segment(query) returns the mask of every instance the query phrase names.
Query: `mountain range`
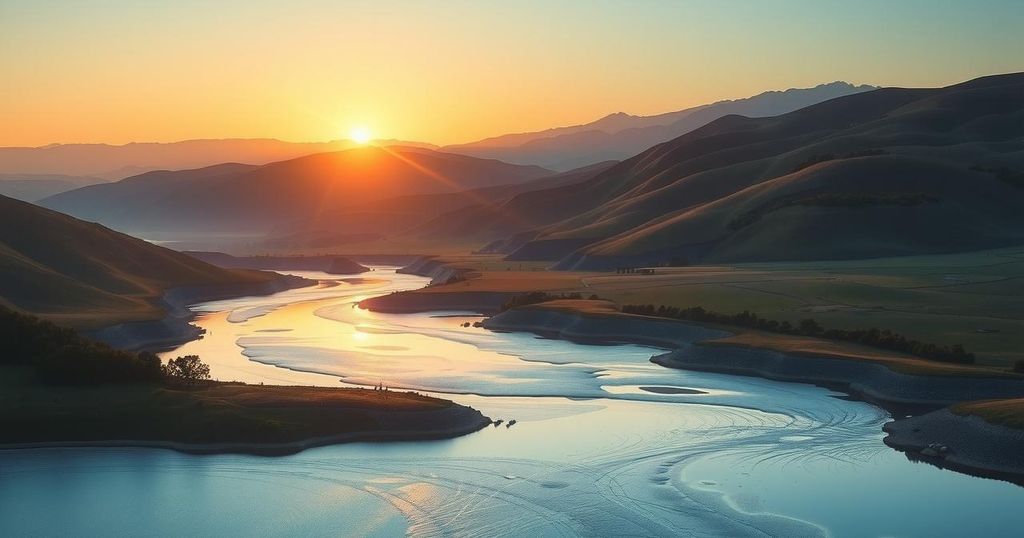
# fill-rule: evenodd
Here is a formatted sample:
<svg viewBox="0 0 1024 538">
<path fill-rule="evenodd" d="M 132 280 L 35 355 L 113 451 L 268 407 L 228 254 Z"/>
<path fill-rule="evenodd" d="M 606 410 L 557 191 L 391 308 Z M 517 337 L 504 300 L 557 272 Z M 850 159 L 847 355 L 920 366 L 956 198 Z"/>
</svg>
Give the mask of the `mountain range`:
<svg viewBox="0 0 1024 538">
<path fill-rule="evenodd" d="M 132 143 L 121 145 L 99 144 L 55 144 L 39 147 L 0 147 L 0 174 L 30 175 L 53 174 L 72 176 L 93 176 L 107 180 L 120 179 L 154 170 L 177 170 L 198 168 L 229 162 L 235 162 L 258 165 L 319 153 L 346 150 L 359 145 L 349 140 L 338 140 L 326 142 L 289 142 L 273 139 L 203 139 L 164 143 Z M 428 144 L 390 140 L 376 140 L 374 144 L 382 146 L 399 145 L 409 147 L 435 147 Z"/>
<path fill-rule="evenodd" d="M 678 137 L 723 116 L 735 114 L 751 117 L 767 117 L 786 113 L 834 98 L 876 89 L 868 85 L 853 85 L 846 82 L 839 81 L 808 88 L 765 92 L 748 98 L 724 101 L 651 116 L 636 116 L 618 112 L 587 124 L 549 129 L 535 132 L 503 135 L 467 144 L 445 146 L 445 151 L 521 164 L 535 164 L 557 170 L 567 170 L 603 161 L 625 159 L 656 144 Z"/>
<path fill-rule="evenodd" d="M 944 88 L 922 89 L 887 88 L 845 96 L 775 117 L 758 118 L 730 115 L 631 157 L 569 188 L 534 191 L 513 197 L 490 215 L 475 215 L 481 221 L 509 214 L 529 223 L 489 246 L 516 259 L 550 260 L 561 269 L 605 269 L 623 266 L 671 263 L 843 259 L 969 250 L 1024 243 L 1024 175 L 1024 73 L 986 77 Z"/>
<path fill-rule="evenodd" d="M 457 244 L 505 254 L 512 260 L 546 260 L 563 269 L 605 269 L 633 265 L 841 259 L 961 251 L 1024 242 L 1024 226 L 1018 212 L 1024 198 L 1024 73 L 986 77 L 943 88 L 885 88 L 872 90 L 843 84 L 823 85 L 814 90 L 850 93 L 776 116 L 757 117 L 729 114 L 619 161 L 605 161 L 558 174 L 537 166 L 518 165 L 415 147 L 370 147 L 310 155 L 260 166 L 230 163 L 183 171 L 155 171 L 107 184 L 94 185 L 45 198 L 44 206 L 127 231 L 267 234 L 261 245 L 269 249 L 331 248 L 384 238 L 400 238 L 402 244 Z M 612 115 L 599 124 L 623 132 L 664 128 L 643 122 L 665 121 Z M 676 126 L 696 119 L 719 104 L 667 115 Z M 777 106 L 790 106 L 803 89 L 764 96 Z M 590 132 L 570 129 L 544 140 Z M 487 143 L 522 142 L 526 134 Z M 753 107 L 755 101 L 727 105 Z"/>
</svg>

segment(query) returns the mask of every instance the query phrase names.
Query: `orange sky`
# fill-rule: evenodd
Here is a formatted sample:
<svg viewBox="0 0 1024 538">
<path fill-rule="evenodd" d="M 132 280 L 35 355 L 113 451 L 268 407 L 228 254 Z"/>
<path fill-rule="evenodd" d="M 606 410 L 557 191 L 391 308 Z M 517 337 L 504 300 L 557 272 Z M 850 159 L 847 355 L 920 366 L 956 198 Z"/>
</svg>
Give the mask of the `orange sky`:
<svg viewBox="0 0 1024 538">
<path fill-rule="evenodd" d="M 664 2 L 565 1 L 561 2 L 351 2 L 312 0 L 281 2 L 180 0 L 176 2 L 4 0 L 0 3 L 0 145 L 41 145 L 54 142 L 170 141 L 190 138 L 265 137 L 304 141 L 344 138 L 353 126 L 366 125 L 376 136 L 447 144 L 500 134 L 586 122 L 617 110 L 646 115 L 772 89 L 809 86 L 840 79 L 858 83 L 916 86 L 942 85 L 989 73 L 1024 70 L 1019 28 L 1024 26 L 1024 2 L 867 1 L 851 5 L 828 2 L 723 2 L 707 0 Z"/>
</svg>

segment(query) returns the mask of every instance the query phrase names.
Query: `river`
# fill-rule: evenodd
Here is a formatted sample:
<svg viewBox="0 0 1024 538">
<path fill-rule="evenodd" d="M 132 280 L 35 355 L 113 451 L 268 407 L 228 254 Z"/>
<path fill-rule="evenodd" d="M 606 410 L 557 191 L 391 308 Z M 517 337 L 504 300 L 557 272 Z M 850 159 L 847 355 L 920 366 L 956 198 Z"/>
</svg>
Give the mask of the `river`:
<svg viewBox="0 0 1024 538">
<path fill-rule="evenodd" d="M 588 346 L 517 333 L 497 333 L 471 326 L 480 316 L 456 312 L 398 315 L 373 313 L 354 307 L 363 298 L 426 285 L 427 279 L 378 267 L 361 277 L 345 279 L 318 273 L 295 273 L 322 280 L 318 286 L 194 306 L 207 336 L 167 353 L 202 355 L 215 378 L 269 384 L 376 385 L 429 392 L 471 406 L 504 423 L 454 440 L 326 446 L 283 457 L 228 455 L 197 456 L 156 449 L 44 449 L 0 452 L 0 536 L 318 535 L 425 536 L 1001 536 L 1024 527 L 1024 487 L 968 476 L 910 461 L 881 442 L 886 411 L 819 387 L 735 376 L 667 369 L 648 362 L 660 350 L 634 345 Z"/>
</svg>

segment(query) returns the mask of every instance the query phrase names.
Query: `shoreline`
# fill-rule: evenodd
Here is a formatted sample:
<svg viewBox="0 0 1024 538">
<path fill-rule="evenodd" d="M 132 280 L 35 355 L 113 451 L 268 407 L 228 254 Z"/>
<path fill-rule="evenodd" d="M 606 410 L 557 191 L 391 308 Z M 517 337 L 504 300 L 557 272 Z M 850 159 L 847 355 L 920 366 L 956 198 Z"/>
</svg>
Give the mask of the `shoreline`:
<svg viewBox="0 0 1024 538">
<path fill-rule="evenodd" d="M 262 282 L 172 288 L 165 291 L 157 305 L 167 313 L 162 319 L 121 323 L 81 332 L 87 337 L 127 351 L 163 351 L 183 344 L 201 337 L 203 332 L 191 323 L 196 315 L 189 306 L 201 302 L 249 296 L 264 296 L 292 289 L 313 285 L 314 281 L 291 275 L 279 274 L 275 278 Z"/>
<path fill-rule="evenodd" d="M 908 458 L 979 477 L 1001 479 L 1024 486 L 1024 431 L 988 423 L 978 416 L 953 414 L 946 406 L 963 401 L 1019 397 L 1024 393 L 1024 381 L 999 378 L 910 375 L 896 372 L 883 365 L 838 358 L 799 356 L 766 349 L 725 345 L 703 345 L 703 341 L 720 337 L 728 332 L 674 320 L 664 320 L 619 314 L 588 314 L 540 305 L 531 305 L 510 310 L 489 318 L 482 325 L 489 330 L 530 332 L 541 336 L 591 344 L 630 343 L 665 348 L 670 351 L 651 357 L 650 361 L 665 367 L 750 376 L 789 382 L 808 383 L 848 393 L 851 397 L 884 408 L 894 419 L 883 426 L 886 445 L 905 453 Z M 931 458 L 927 449 L 933 442 L 948 446 L 949 456 Z M 924 412 L 909 418 L 896 418 L 902 411 Z M 937 425 L 925 432 L 919 427 L 921 423 Z"/>
<path fill-rule="evenodd" d="M 482 325 L 491 330 L 532 332 L 544 336 L 586 343 L 630 343 L 666 348 L 668 352 L 651 357 L 652 362 L 667 367 L 766 378 L 780 381 L 816 384 L 830 389 L 839 386 L 861 399 L 886 406 L 942 407 L 963 401 L 1017 397 L 1024 395 L 1024 380 L 993 377 L 958 377 L 899 373 L 881 364 L 838 358 L 794 355 L 768 349 L 718 344 L 707 345 L 707 341 L 729 336 L 728 331 L 675 320 L 664 320 L 624 314 L 587 314 L 539 305 L 533 305 L 513 309 L 489 318 Z"/>
<path fill-rule="evenodd" d="M 0 407 L 9 411 L 0 413 L 0 451 L 42 448 L 111 447 L 163 448 L 191 454 L 235 453 L 274 456 L 296 453 L 313 447 L 354 442 L 387 442 L 449 439 L 476 432 L 492 424 L 492 420 L 473 407 L 412 391 L 379 391 L 366 388 L 266 385 L 217 382 L 188 386 L 158 384 L 131 384 L 96 386 L 52 386 L 31 382 L 32 373 L 24 369 L 4 369 L 0 378 Z"/>
<path fill-rule="evenodd" d="M 110 448 L 114 447 L 164 449 L 190 454 L 246 454 L 264 456 L 283 456 L 322 446 L 358 442 L 402 442 L 452 439 L 478 431 L 494 423 L 473 407 L 460 405 L 449 400 L 440 400 L 448 405 L 440 408 L 415 410 L 351 409 L 355 413 L 370 417 L 376 429 L 313 436 L 280 442 L 229 441 L 225 442 L 191 442 L 168 439 L 123 438 L 0 443 L 0 451 L 60 448 Z M 203 336 L 203 331 L 192 323 L 198 314 L 189 307 L 201 302 L 249 296 L 269 295 L 290 289 L 315 285 L 315 281 L 292 275 L 278 274 L 272 278 L 261 282 L 243 282 L 219 285 L 182 287 L 167 289 L 157 304 L 167 313 L 162 319 L 120 323 L 85 332 L 89 337 L 129 351 L 158 351 L 168 349 Z M 258 389 L 270 389 L 274 386 L 260 385 Z M 300 391 L 301 387 L 280 387 Z"/>
<path fill-rule="evenodd" d="M 131 448 L 164 449 L 193 455 L 240 454 L 272 457 L 295 454 L 308 449 L 332 445 L 363 442 L 404 442 L 442 440 L 452 439 L 479 431 L 492 424 L 491 420 L 476 409 L 452 403 L 452 406 L 436 411 L 418 411 L 398 413 L 401 418 L 422 419 L 421 413 L 453 415 L 440 418 L 454 423 L 432 430 L 407 429 L 409 430 L 349 432 L 335 435 L 313 437 L 294 441 L 275 443 L 243 442 L 193 443 L 166 440 L 134 440 L 126 439 L 0 443 L 0 451 L 71 448 Z M 395 412 L 378 412 L 373 415 L 395 415 Z"/>
<path fill-rule="evenodd" d="M 1024 487 L 1024 430 L 993 424 L 976 415 L 958 415 L 946 407 L 926 414 L 894 421 L 884 425 L 883 430 L 887 434 L 883 441 L 886 445 L 905 453 L 908 459 L 925 462 L 939 467 L 982 477 L 1004 480 Z"/>
</svg>

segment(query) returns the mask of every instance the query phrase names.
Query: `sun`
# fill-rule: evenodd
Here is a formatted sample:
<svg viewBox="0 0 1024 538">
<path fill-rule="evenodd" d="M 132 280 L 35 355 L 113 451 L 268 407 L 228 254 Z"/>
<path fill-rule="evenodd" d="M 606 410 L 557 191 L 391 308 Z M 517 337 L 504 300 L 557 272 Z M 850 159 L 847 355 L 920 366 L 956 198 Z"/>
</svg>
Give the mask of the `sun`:
<svg viewBox="0 0 1024 538">
<path fill-rule="evenodd" d="M 349 138 L 353 141 L 359 144 L 366 144 L 371 141 L 372 135 L 368 128 L 361 126 L 353 127 L 349 132 Z"/>
</svg>

